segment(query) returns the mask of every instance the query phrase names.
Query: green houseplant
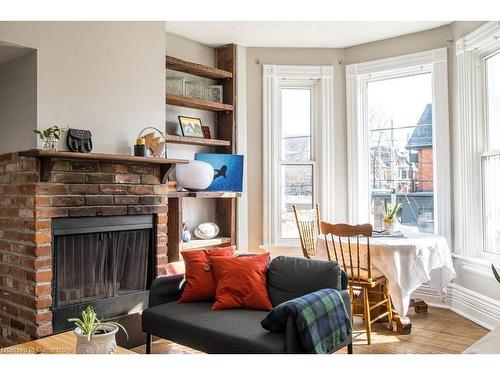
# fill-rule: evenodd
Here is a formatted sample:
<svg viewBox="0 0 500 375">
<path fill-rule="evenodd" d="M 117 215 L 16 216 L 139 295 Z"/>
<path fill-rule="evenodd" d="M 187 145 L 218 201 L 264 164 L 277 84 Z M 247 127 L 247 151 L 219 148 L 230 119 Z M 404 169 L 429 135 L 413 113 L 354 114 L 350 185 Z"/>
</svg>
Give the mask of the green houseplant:
<svg viewBox="0 0 500 375">
<path fill-rule="evenodd" d="M 493 273 L 497 281 L 500 283 L 500 276 L 496 269 L 495 268 L 493 264 L 491 265 Z"/>
<path fill-rule="evenodd" d="M 116 351 L 116 341 L 115 336 L 120 328 L 124 331 L 128 340 L 128 334 L 126 330 L 121 324 L 114 322 L 102 322 L 98 317 L 93 307 L 92 306 L 88 306 L 82 313 L 81 318 L 71 318 L 67 320 L 73 322 L 76 327 L 74 332 L 77 337 L 77 343 L 76 352 L 79 354 L 114 354 Z"/>
<path fill-rule="evenodd" d="M 402 207 L 402 203 L 398 201 L 394 207 L 391 203 L 387 203 L 383 208 L 384 209 L 383 228 L 385 230 L 392 231 L 394 228 L 394 224 L 396 219 L 396 215 Z"/>
<path fill-rule="evenodd" d="M 33 132 L 37 134 L 42 141 L 42 149 L 46 151 L 57 151 L 57 142 L 59 141 L 61 134 L 61 129 L 57 126 L 53 126 L 42 130 L 34 129 Z"/>
</svg>

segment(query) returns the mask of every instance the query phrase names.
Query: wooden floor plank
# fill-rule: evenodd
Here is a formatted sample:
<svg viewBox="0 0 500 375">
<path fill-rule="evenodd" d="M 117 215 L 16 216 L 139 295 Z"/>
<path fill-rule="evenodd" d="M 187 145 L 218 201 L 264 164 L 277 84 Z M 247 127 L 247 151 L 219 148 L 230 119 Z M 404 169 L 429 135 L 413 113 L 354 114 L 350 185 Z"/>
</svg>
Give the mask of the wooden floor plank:
<svg viewBox="0 0 500 375">
<path fill-rule="evenodd" d="M 367 346 L 363 320 L 355 317 L 354 326 L 354 354 L 456 354 L 461 353 L 489 331 L 449 310 L 429 307 L 427 314 L 417 314 L 412 311 L 408 314 L 412 322 L 412 333 L 408 335 L 400 335 L 395 331 L 389 331 L 384 323 L 374 323 L 372 331 L 372 344 Z M 166 340 L 158 340 L 153 343 L 153 352 L 167 354 L 200 354 L 200 352 Z M 145 353 L 145 345 L 132 349 L 138 353 Z M 347 352 L 345 348 L 336 353 L 343 354 Z"/>
</svg>

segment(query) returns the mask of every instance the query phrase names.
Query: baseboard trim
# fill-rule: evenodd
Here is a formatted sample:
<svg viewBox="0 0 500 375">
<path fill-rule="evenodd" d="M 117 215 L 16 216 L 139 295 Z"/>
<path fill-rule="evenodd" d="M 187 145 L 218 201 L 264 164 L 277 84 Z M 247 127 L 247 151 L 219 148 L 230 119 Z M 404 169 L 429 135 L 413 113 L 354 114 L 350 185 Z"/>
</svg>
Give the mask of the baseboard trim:
<svg viewBox="0 0 500 375">
<path fill-rule="evenodd" d="M 422 299 L 431 306 L 450 309 L 456 313 L 490 330 L 500 326 L 500 302 L 496 300 L 456 284 L 452 283 L 447 285 L 447 292 L 446 297 L 442 297 L 429 286 L 425 285 L 421 286 L 412 294 L 412 298 L 418 298 Z"/>
</svg>

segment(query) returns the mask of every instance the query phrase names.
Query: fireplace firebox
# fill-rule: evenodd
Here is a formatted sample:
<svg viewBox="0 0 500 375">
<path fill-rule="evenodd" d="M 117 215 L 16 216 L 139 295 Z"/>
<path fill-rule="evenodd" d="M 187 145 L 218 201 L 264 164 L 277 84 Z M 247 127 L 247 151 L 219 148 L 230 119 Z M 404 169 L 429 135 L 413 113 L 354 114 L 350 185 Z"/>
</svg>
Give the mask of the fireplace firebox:
<svg viewBox="0 0 500 375">
<path fill-rule="evenodd" d="M 53 250 L 52 308 L 54 333 L 71 328 L 68 318 L 79 316 L 82 310 L 89 305 L 94 306 L 99 315 L 104 318 L 113 318 L 141 310 L 147 306 L 148 289 L 152 280 L 154 267 L 154 220 L 152 215 L 131 215 L 123 216 L 76 218 L 54 218 L 52 222 Z"/>
</svg>

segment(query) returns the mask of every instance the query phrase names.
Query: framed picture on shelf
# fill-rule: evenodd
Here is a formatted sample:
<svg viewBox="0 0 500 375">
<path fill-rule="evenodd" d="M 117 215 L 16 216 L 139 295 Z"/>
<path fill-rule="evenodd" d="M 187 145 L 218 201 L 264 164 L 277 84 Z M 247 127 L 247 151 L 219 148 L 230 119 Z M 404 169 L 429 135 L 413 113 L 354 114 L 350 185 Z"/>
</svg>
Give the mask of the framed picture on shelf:
<svg viewBox="0 0 500 375">
<path fill-rule="evenodd" d="M 204 135 L 202 127 L 202 123 L 200 118 L 196 118 L 185 116 L 178 116 L 180 126 L 181 130 L 183 136 L 200 138 L 204 138 Z"/>
<path fill-rule="evenodd" d="M 203 134 L 204 138 L 207 139 L 211 139 L 211 137 L 210 128 L 207 126 L 202 126 Z"/>
<path fill-rule="evenodd" d="M 214 178 L 211 184 L 205 191 L 219 191 L 242 192 L 243 182 L 244 155 L 228 154 L 202 153 L 195 153 L 195 160 L 198 160 L 206 162 L 212 165 L 214 169 Z"/>
</svg>

